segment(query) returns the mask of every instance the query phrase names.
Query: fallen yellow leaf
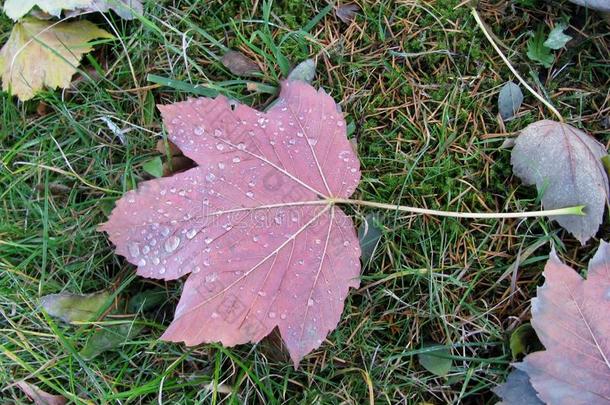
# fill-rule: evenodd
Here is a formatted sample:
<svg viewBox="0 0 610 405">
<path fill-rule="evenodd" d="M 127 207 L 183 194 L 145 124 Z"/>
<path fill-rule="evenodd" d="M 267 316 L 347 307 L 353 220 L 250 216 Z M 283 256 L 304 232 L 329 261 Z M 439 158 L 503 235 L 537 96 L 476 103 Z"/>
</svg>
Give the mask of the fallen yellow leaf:
<svg viewBox="0 0 610 405">
<path fill-rule="evenodd" d="M 80 21 L 65 23 L 54 23 L 50 21 L 43 21 L 31 18 L 27 18 L 15 25 L 7 42 L 0 51 L 0 72 L 2 76 L 2 88 L 24 101 L 30 99 L 39 91 L 45 87 L 53 89 L 58 87 L 65 88 L 70 86 L 71 78 L 76 72 L 82 56 L 93 49 L 89 42 L 96 38 L 114 38 L 111 34 L 87 21 Z"/>
</svg>

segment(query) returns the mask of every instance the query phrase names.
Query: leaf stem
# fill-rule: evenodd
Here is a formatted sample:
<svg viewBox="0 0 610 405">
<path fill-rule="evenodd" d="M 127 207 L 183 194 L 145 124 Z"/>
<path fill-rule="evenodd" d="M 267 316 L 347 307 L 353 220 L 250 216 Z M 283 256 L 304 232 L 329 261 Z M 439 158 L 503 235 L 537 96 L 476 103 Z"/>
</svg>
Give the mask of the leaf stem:
<svg viewBox="0 0 610 405">
<path fill-rule="evenodd" d="M 338 204 L 347 204 L 365 206 L 390 210 L 443 217 L 481 219 L 497 219 L 520 218 L 572 215 L 577 215 L 581 216 L 586 214 L 583 212 L 584 206 L 576 206 L 557 209 L 537 211 L 521 212 L 495 213 L 480 213 L 456 212 L 436 210 L 382 203 L 361 200 L 341 199 L 329 199 L 329 201 Z"/>
<path fill-rule="evenodd" d="M 471 12 L 477 24 L 489 42 L 507 66 L 525 88 L 536 98 L 541 102 L 557 117 L 559 121 L 563 123 L 564 119 L 556 108 L 551 103 L 538 93 L 526 82 L 512 65 L 506 56 L 502 52 L 487 30 L 484 23 L 481 18 L 476 9 L 472 6 Z"/>
</svg>

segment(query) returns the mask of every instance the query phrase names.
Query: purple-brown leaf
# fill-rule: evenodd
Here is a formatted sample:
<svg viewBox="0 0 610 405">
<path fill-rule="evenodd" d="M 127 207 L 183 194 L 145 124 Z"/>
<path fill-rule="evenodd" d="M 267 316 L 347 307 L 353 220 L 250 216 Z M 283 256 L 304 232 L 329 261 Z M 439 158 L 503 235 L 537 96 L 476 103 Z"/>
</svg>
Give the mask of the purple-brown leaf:
<svg viewBox="0 0 610 405">
<path fill-rule="evenodd" d="M 511 161 L 514 173 L 526 184 L 535 184 L 542 197 L 542 203 L 546 210 L 581 205 L 585 206 L 585 216 L 571 215 L 551 217 L 572 234 L 584 245 L 590 238 L 594 236 L 603 220 L 603 216 L 609 193 L 607 176 L 601 160 L 607 153 L 604 145 L 582 131 L 569 125 L 549 120 L 543 120 L 534 123 L 525 128 L 518 137 L 512 152 Z"/>
<path fill-rule="evenodd" d="M 189 274 L 173 321 L 162 338 L 191 345 L 207 342 L 220 342 L 228 346 L 259 341 L 277 327 L 296 366 L 307 353 L 319 346 L 338 323 L 349 288 L 359 286 L 359 244 L 351 219 L 333 202 L 332 198 L 347 198 L 355 191 L 360 179 L 359 163 L 347 140 L 345 120 L 331 97 L 301 81 L 283 82 L 279 99 L 268 112 L 263 113 L 220 96 L 215 99 L 202 98 L 160 107 L 171 141 L 200 166 L 174 176 L 145 182 L 119 200 L 108 222 L 101 226 L 116 246 L 116 251 L 138 266 L 138 275 L 170 281 Z"/>
<path fill-rule="evenodd" d="M 356 15 L 360 8 L 357 4 L 351 3 L 347 3 L 349 4 L 340 5 L 337 7 L 335 12 L 337 17 L 343 22 L 347 24 L 351 23 L 355 19 Z"/>
<path fill-rule="evenodd" d="M 241 53 L 237 51 L 231 50 L 224 54 L 221 60 L 224 66 L 228 68 L 233 74 L 240 76 L 251 76 L 255 73 L 260 72 L 259 66 L 251 59 Z"/>
<path fill-rule="evenodd" d="M 30 399 L 37 405 L 63 405 L 67 402 L 66 398 L 60 395 L 54 395 L 46 392 L 41 389 L 35 385 L 22 380 L 23 381 L 18 381 L 15 385 L 21 389 L 27 396 Z"/>
<path fill-rule="evenodd" d="M 561 262 L 553 250 L 544 270 L 545 282 L 538 290 L 537 297 L 532 300 L 532 324 L 546 349 L 526 356 L 523 362 L 514 366 L 527 373 L 540 398 L 547 404 L 559 405 L 610 404 L 610 245 L 602 241 L 596 254 L 590 261 L 586 281 L 571 268 Z"/>
</svg>

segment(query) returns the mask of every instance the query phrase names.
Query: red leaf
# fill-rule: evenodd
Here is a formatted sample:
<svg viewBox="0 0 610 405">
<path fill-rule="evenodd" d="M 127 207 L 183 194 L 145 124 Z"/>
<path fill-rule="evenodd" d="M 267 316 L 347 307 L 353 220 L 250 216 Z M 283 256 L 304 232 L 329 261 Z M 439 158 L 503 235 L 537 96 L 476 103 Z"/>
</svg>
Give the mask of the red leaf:
<svg viewBox="0 0 610 405">
<path fill-rule="evenodd" d="M 228 346 L 259 341 L 277 326 L 296 366 L 304 355 L 317 348 L 338 323 L 349 288 L 359 286 L 359 243 L 351 220 L 332 202 L 332 198 L 347 198 L 353 193 L 360 179 L 359 163 L 347 139 L 344 117 L 331 97 L 303 82 L 284 82 L 277 103 L 266 114 L 219 96 L 215 99 L 202 98 L 160 107 L 171 141 L 200 166 L 183 173 L 143 183 L 137 191 L 130 191 L 119 201 L 108 222 L 101 227 L 116 245 L 116 251 L 138 266 L 138 274 L 147 277 L 173 280 L 190 273 L 172 323 L 161 338 L 196 345 L 205 342 L 220 342 Z"/>
<path fill-rule="evenodd" d="M 544 285 L 538 289 L 537 298 L 532 299 L 532 323 L 546 350 L 533 353 L 515 366 L 527 373 L 540 398 L 547 404 L 610 404 L 610 245 L 602 241 L 598 251 L 589 264 L 587 280 L 583 280 L 573 269 L 562 263 L 553 251 L 544 271 L 545 281 Z"/>
</svg>

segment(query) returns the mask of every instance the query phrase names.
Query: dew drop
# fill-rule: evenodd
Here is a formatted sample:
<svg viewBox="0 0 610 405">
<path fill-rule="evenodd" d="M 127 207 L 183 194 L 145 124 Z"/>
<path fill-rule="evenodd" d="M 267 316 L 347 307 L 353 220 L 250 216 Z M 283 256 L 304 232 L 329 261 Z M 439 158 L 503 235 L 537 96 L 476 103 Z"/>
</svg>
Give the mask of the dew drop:
<svg viewBox="0 0 610 405">
<path fill-rule="evenodd" d="M 197 232 L 197 230 L 195 229 L 191 229 L 186 232 L 186 236 L 189 240 L 194 238 L 196 236 Z"/>
<path fill-rule="evenodd" d="M 193 273 L 199 273 L 201 270 L 202 269 L 198 266 L 197 266 L 193 269 Z"/>
<path fill-rule="evenodd" d="M 345 124 L 342 123 L 344 122 L 340 120 L 338 121 L 337 122 L 337 126 L 341 127 Z"/>
<path fill-rule="evenodd" d="M 250 198 L 253 198 L 254 194 L 255 193 L 248 191 L 250 192 L 246 192 L 246 196 Z"/>
<path fill-rule="evenodd" d="M 232 159 L 233 163 L 237 163 L 241 162 L 241 159 L 239 157 L 235 157 Z"/>
<path fill-rule="evenodd" d="M 274 312 L 269 312 L 268 316 L 272 319 L 276 317 L 276 313 Z"/>
<path fill-rule="evenodd" d="M 206 176 L 206 180 L 210 182 L 212 182 L 216 180 L 216 176 L 212 173 L 208 173 Z"/>
<path fill-rule="evenodd" d="M 138 263 L 138 266 L 145 266 L 146 264 L 146 260 L 144 259 L 140 259 Z"/>
<path fill-rule="evenodd" d="M 216 144 L 216 149 L 220 151 L 222 151 L 224 148 L 224 144 L 220 143 Z"/>
<path fill-rule="evenodd" d="M 347 247 L 348 246 L 350 245 L 350 242 L 348 241 L 344 241 L 343 246 Z"/>
<path fill-rule="evenodd" d="M 311 307 L 314 305 L 314 300 L 310 298 L 310 300 L 309 298 L 307 304 L 310 308 Z"/>
<path fill-rule="evenodd" d="M 215 319 L 219 317 L 219 314 L 217 312 L 213 312 L 211 315 L 212 318 Z"/>
<path fill-rule="evenodd" d="M 174 235 L 168 238 L 165 243 L 164 246 L 166 252 L 170 253 L 176 250 L 178 247 L 180 243 L 180 238 Z"/>
<path fill-rule="evenodd" d="M 222 135 L 222 131 L 219 129 L 215 129 L 214 132 L 214 136 L 216 137 L 220 137 Z"/>
<path fill-rule="evenodd" d="M 140 255 L 140 251 L 139 247 L 136 243 L 132 243 L 128 245 L 128 250 L 132 257 L 137 257 Z"/>
<path fill-rule="evenodd" d="M 284 313 L 283 312 L 280 316 L 281 319 L 283 320 L 287 318 L 287 315 Z"/>
<path fill-rule="evenodd" d="M 212 238 L 208 237 L 207 238 L 206 237 L 204 241 L 206 244 L 210 244 L 213 240 Z"/>
<path fill-rule="evenodd" d="M 308 139 L 308 143 L 312 146 L 315 146 L 317 143 L 318 142 L 317 139 L 310 139 L 312 138 Z"/>
<path fill-rule="evenodd" d="M 145 245 L 142 250 L 143 255 L 144 254 L 148 254 L 150 251 L 150 247 L 147 245 Z"/>
<path fill-rule="evenodd" d="M 166 268 L 165 267 L 161 267 L 159 270 L 159 271 L 160 274 L 164 274 L 166 272 Z"/>
<path fill-rule="evenodd" d="M 223 169 L 225 168 L 225 164 L 221 162 L 219 163 L 218 164 L 218 168 L 222 170 Z"/>
<path fill-rule="evenodd" d="M 170 232 L 170 229 L 167 227 L 163 227 L 161 230 L 161 234 L 164 236 L 168 236 Z"/>
<path fill-rule="evenodd" d="M 160 262 L 159 258 L 158 257 L 154 257 L 152 260 L 152 261 L 154 265 L 158 265 Z"/>
<path fill-rule="evenodd" d="M 217 275 L 216 271 L 205 276 L 205 282 L 207 283 L 211 283 L 215 282 L 218 278 L 218 273 Z"/>
<path fill-rule="evenodd" d="M 197 126 L 194 130 L 195 135 L 196 135 L 200 136 L 204 134 L 204 128 L 200 126 Z"/>
<path fill-rule="evenodd" d="M 240 143 L 237 145 L 237 149 L 239 150 L 243 150 L 241 151 L 245 150 L 246 147 L 244 143 Z"/>
<path fill-rule="evenodd" d="M 262 297 L 265 297 L 266 295 L 266 293 L 265 292 L 261 290 L 262 291 L 258 291 L 258 295 Z"/>
</svg>

